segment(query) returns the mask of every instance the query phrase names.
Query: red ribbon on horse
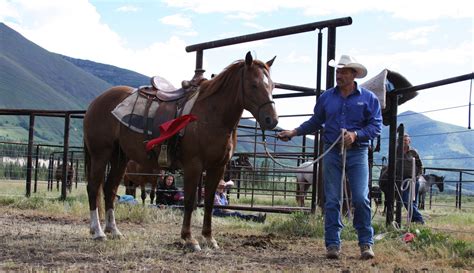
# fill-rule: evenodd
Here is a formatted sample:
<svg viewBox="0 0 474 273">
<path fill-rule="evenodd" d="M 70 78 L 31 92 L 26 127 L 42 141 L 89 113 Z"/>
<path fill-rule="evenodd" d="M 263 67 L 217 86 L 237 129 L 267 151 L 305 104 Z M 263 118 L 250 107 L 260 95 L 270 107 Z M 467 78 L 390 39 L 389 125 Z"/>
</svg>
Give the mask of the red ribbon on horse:
<svg viewBox="0 0 474 273">
<path fill-rule="evenodd" d="M 190 114 L 184 115 L 161 124 L 159 128 L 160 132 L 160 136 L 149 141 L 146 145 L 146 151 L 152 150 L 155 145 L 158 145 L 170 138 L 176 134 L 182 129 L 186 127 L 190 122 L 197 120 L 197 116 Z"/>
</svg>

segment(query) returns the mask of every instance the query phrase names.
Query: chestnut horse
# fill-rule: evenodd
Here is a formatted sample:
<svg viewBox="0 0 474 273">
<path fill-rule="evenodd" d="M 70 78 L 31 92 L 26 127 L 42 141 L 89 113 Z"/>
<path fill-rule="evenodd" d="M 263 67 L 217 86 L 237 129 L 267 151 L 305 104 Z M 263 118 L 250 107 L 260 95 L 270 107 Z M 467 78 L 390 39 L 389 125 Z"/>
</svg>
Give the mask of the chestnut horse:
<svg viewBox="0 0 474 273">
<path fill-rule="evenodd" d="M 157 187 L 158 181 L 162 179 L 163 175 L 158 171 L 152 171 L 144 169 L 143 167 L 136 162 L 131 159 L 127 164 L 125 174 L 123 179 L 124 185 L 126 189 L 125 193 L 134 197 L 136 197 L 136 188 L 139 187 L 141 188 L 141 197 L 143 205 L 145 204 L 146 196 L 147 196 L 146 189 L 146 184 L 150 185 L 150 204 L 153 204 Z"/>
<path fill-rule="evenodd" d="M 201 83 L 198 97 L 191 111 L 198 119 L 187 126 L 184 135 L 180 140 L 178 163 L 184 174 L 184 214 L 181 232 L 181 237 L 186 247 L 196 251 L 201 249 L 197 240 L 193 238 L 190 227 L 192 214 L 196 200 L 196 190 L 202 173 L 206 170 L 204 217 L 202 231 L 204 243 L 213 248 L 220 248 L 213 237 L 211 227 L 214 196 L 219 180 L 223 177 L 225 166 L 231 157 L 236 146 L 236 129 L 244 109 L 249 111 L 259 123 L 263 130 L 274 129 L 279 121 L 272 98 L 272 93 L 274 86 L 269 73 L 274 58 L 266 63 L 253 59 L 249 51 L 244 60 L 237 61 L 228 66 L 225 70 L 210 80 Z M 110 89 L 92 101 L 84 117 L 84 146 L 86 158 L 87 187 L 90 211 L 90 229 L 93 239 L 106 239 L 105 231 L 113 237 L 123 236 L 116 224 L 114 213 L 114 199 L 128 160 L 133 160 L 147 169 L 159 169 L 156 158 L 148 158 L 144 148 L 145 136 L 130 130 L 116 119 L 111 112 L 119 103 L 132 93 L 133 87 L 119 86 Z M 102 185 L 105 202 L 105 230 L 102 229 L 99 219 L 99 191 Z M 105 169 L 110 162 L 110 170 L 104 183 Z"/>
</svg>

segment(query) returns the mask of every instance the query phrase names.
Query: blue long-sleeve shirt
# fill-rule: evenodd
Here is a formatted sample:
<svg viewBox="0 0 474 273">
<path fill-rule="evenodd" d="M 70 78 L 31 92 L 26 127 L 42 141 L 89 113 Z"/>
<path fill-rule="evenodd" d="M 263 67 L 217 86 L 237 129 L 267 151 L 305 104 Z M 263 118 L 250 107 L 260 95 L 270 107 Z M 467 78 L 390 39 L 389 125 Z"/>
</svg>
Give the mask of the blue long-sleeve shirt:
<svg viewBox="0 0 474 273">
<path fill-rule="evenodd" d="M 357 137 L 355 144 L 359 146 L 369 146 L 369 141 L 380 135 L 382 120 L 380 104 L 375 94 L 368 90 L 357 85 L 356 89 L 348 96 L 345 99 L 337 86 L 327 90 L 320 96 L 314 108 L 314 113 L 311 118 L 303 123 L 297 129 L 297 135 L 303 135 L 312 133 L 319 129 L 324 128 L 323 142 L 330 144 L 337 140 L 341 133 L 342 127 L 350 131 L 356 131 Z"/>
</svg>

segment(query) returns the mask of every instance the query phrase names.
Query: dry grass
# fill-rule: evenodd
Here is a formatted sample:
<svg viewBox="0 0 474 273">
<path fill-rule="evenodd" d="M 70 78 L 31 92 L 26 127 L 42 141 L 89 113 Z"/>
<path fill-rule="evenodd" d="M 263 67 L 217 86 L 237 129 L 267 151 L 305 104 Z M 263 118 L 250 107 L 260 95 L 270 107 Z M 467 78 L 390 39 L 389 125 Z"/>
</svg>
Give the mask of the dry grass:
<svg viewBox="0 0 474 273">
<path fill-rule="evenodd" d="M 28 199 L 21 196 L 24 186 L 21 182 L 7 183 L 0 180 L 0 192 L 12 191 L 17 187 L 15 200 L 7 201 L 12 198 L 0 195 L 0 271 L 160 271 L 305 271 L 338 272 L 345 270 L 367 272 L 441 272 L 453 272 L 473 269 L 472 259 L 464 259 L 453 254 L 449 247 L 453 245 L 440 240 L 417 248 L 401 241 L 402 232 L 390 230 L 384 239 L 375 243 L 376 259 L 369 261 L 360 261 L 354 233 L 346 228 L 348 235 L 344 241 L 341 260 L 326 260 L 323 239 L 317 235 L 310 237 L 291 235 L 285 230 L 276 230 L 276 226 L 294 226 L 296 218 L 300 228 L 307 228 L 300 223 L 304 216 L 269 214 L 265 225 L 232 219 L 214 218 L 213 223 L 215 237 L 221 247 L 220 250 L 204 249 L 200 252 L 191 253 L 184 249 L 179 237 L 182 219 L 181 211 L 136 206 L 118 205 L 116 212 L 118 226 L 126 236 L 123 240 L 92 241 L 88 233 L 89 215 L 84 188 L 74 189 L 67 202 L 56 201 L 59 192 L 39 192 Z M 459 212 L 453 209 L 433 209 L 422 213 L 429 215 L 427 226 L 417 228 L 436 231 L 473 245 L 474 217 L 472 212 L 463 211 Z M 198 210 L 193 217 L 193 233 L 198 240 L 202 224 L 202 210 Z M 308 224 L 317 225 L 319 216 L 309 216 Z M 384 218 L 377 214 L 374 220 L 375 225 L 383 225 Z M 3 186 L 8 186 L 8 190 L 3 190 Z"/>
</svg>

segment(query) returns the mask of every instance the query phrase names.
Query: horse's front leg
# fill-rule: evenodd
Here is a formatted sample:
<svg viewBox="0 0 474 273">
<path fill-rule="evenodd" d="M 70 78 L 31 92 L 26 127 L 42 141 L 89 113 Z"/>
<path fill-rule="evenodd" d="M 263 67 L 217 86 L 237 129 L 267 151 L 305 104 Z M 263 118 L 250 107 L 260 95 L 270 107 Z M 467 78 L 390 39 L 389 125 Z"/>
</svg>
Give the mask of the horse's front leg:
<svg viewBox="0 0 474 273">
<path fill-rule="evenodd" d="M 215 192 L 218 184 L 224 173 L 224 166 L 214 169 L 207 170 L 206 176 L 205 195 L 205 206 L 203 226 L 202 230 L 202 234 L 205 240 L 206 245 L 211 248 L 218 249 L 219 247 L 216 240 L 212 237 L 212 213 L 214 205 Z"/>
<path fill-rule="evenodd" d="M 201 180 L 202 168 L 197 162 L 192 162 L 189 164 L 184 166 L 184 214 L 182 227 L 181 234 L 181 238 L 184 242 L 185 247 L 193 251 L 200 251 L 201 249 L 198 241 L 193 238 L 191 231 L 191 221 L 192 213 L 194 209 L 196 200 L 196 194 L 198 182 Z"/>
</svg>

